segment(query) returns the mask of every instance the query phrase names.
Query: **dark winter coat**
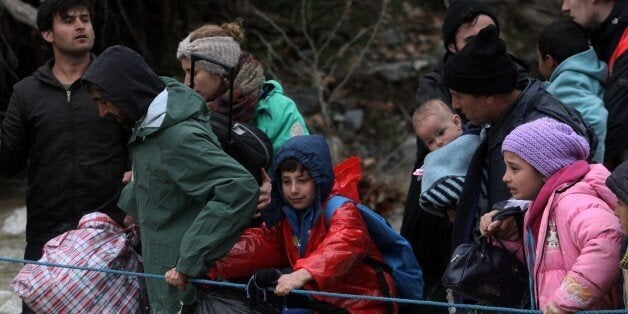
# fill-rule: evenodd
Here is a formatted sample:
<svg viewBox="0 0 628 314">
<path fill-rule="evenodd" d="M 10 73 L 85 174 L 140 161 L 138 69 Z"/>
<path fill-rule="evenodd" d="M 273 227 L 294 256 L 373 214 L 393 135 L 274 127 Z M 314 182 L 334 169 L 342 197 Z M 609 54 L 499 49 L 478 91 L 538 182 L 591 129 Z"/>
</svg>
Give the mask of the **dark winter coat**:
<svg viewBox="0 0 628 314">
<path fill-rule="evenodd" d="M 628 147 L 628 125 L 626 125 L 628 118 L 628 52 L 625 52 L 617 58 L 612 69 L 612 74 L 608 79 L 604 96 L 604 102 L 608 112 L 607 131 L 605 151 L 605 160 L 617 159 L 620 155 L 622 151 Z M 601 60 L 608 63 L 624 32 L 628 26 L 628 1 L 617 0 L 611 12 L 605 21 L 591 31 L 590 36 L 593 47 Z"/>
<path fill-rule="evenodd" d="M 579 134 L 588 139 L 591 146 L 591 151 L 595 153 L 596 139 L 591 129 L 586 126 L 580 115 L 575 109 L 566 106 L 546 91 L 543 83 L 535 79 L 528 78 L 517 83 L 521 93 L 517 100 L 508 106 L 501 114 L 497 121 L 491 124 L 484 145 L 480 145 L 476 154 L 481 153 L 484 157 L 487 168 L 488 181 L 486 186 L 488 194 L 488 206 L 511 198 L 511 194 L 502 179 L 506 169 L 501 148 L 503 140 L 513 129 L 522 124 L 544 117 L 549 117 L 569 125 Z M 480 189 L 480 185 L 470 177 L 480 178 L 481 167 L 474 166 L 472 161 L 458 206 L 456 219 L 453 229 L 452 247 L 468 241 L 468 226 L 474 226 L 473 220 L 487 212 L 491 208 L 480 208 L 469 216 L 459 214 L 471 208 L 477 208 L 478 203 L 469 196 L 466 192 Z"/>
<path fill-rule="evenodd" d="M 2 126 L 0 157 L 0 175 L 11 177 L 26 169 L 28 189 L 26 198 L 27 212 L 26 238 L 28 243 L 39 246 L 61 233 L 76 228 L 81 217 L 108 202 L 118 194 L 123 186 L 121 182 L 128 160 L 126 145 L 128 133 L 115 123 L 99 117 L 97 105 L 80 86 L 79 81 L 74 82 L 67 91 L 52 74 L 53 58 L 33 74 L 16 84 Z M 107 212 L 114 220 L 121 222 L 124 213 L 117 208 Z"/>
</svg>

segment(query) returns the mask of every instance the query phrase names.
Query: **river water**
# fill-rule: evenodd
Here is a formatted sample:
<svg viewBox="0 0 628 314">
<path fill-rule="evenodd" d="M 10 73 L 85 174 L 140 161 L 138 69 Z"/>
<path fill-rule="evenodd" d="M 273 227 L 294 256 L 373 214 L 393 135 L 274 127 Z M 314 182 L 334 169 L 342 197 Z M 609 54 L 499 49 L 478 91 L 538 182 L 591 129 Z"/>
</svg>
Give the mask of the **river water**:
<svg viewBox="0 0 628 314">
<path fill-rule="evenodd" d="M 14 258 L 23 258 L 25 243 L 26 210 L 23 199 L 0 199 L 0 256 Z M 0 313 L 21 313 L 21 301 L 11 290 L 10 283 L 22 266 L 21 264 L 4 262 L 0 261 Z"/>
</svg>

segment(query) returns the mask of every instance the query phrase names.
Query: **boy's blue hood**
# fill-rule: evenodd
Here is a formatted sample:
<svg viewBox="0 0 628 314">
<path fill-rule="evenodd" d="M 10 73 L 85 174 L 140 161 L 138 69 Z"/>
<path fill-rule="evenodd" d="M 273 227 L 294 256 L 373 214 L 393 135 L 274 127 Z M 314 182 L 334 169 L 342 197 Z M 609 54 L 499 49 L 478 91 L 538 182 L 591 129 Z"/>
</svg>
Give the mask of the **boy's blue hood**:
<svg viewBox="0 0 628 314">
<path fill-rule="evenodd" d="M 316 199 L 319 202 L 326 200 L 330 193 L 334 182 L 334 175 L 329 148 L 324 137 L 319 135 L 304 135 L 290 138 L 283 144 L 277 153 L 273 162 L 269 175 L 272 181 L 272 186 L 271 203 L 269 208 L 262 210 L 262 216 L 264 221 L 269 228 L 273 226 L 285 218 L 281 208 L 287 205 L 281 194 L 280 178 L 276 172 L 277 167 L 285 160 L 291 158 L 295 158 L 301 165 L 309 170 L 309 174 L 313 178 L 317 185 L 317 191 L 318 195 Z M 320 208 L 320 203 L 314 205 Z"/>
</svg>

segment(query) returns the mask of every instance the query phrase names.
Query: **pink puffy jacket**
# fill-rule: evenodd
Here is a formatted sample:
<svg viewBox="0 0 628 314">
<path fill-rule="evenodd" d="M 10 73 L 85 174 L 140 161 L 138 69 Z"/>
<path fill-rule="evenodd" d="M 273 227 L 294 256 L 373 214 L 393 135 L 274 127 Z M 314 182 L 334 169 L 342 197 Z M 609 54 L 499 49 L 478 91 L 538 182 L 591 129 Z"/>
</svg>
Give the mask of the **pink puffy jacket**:
<svg viewBox="0 0 628 314">
<path fill-rule="evenodd" d="M 542 309 L 549 300 L 568 311 L 607 309 L 618 309 L 621 304 L 618 282 L 619 276 L 620 245 L 622 234 L 618 219 L 612 213 L 618 198 L 605 186 L 605 180 L 611 173 L 600 164 L 588 165 L 582 161 L 563 169 L 551 177 L 544 186 L 526 214 L 524 224 L 526 248 L 534 248 L 534 254 L 530 256 L 530 250 L 525 250 L 529 260 L 534 257 L 534 264 L 531 269 L 536 304 Z"/>
</svg>

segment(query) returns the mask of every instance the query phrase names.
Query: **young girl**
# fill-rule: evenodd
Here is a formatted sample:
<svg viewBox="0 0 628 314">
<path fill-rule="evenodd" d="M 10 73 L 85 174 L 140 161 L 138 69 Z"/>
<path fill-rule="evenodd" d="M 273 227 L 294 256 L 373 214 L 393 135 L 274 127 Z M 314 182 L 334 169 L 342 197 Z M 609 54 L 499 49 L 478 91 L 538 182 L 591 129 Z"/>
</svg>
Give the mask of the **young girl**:
<svg viewBox="0 0 628 314">
<path fill-rule="evenodd" d="M 523 245 L 527 261 L 531 261 L 528 266 L 533 290 L 534 304 L 545 313 L 564 313 L 582 310 L 615 309 L 620 307 L 620 299 L 617 282 L 618 278 L 619 249 L 622 233 L 612 209 L 618 200 L 604 184 L 610 172 L 600 164 L 589 165 L 585 160 L 589 153 L 589 147 L 585 138 L 578 135 L 567 125 L 548 118 L 543 118 L 518 126 L 506 137 L 502 145 L 502 150 L 507 169 L 503 179 L 515 199 L 533 200 L 525 215 L 523 226 L 523 240 L 518 236 L 519 248 Z M 503 237 L 501 221 L 492 222 L 495 211 L 482 216 L 480 229 L 483 234 Z"/>
</svg>

